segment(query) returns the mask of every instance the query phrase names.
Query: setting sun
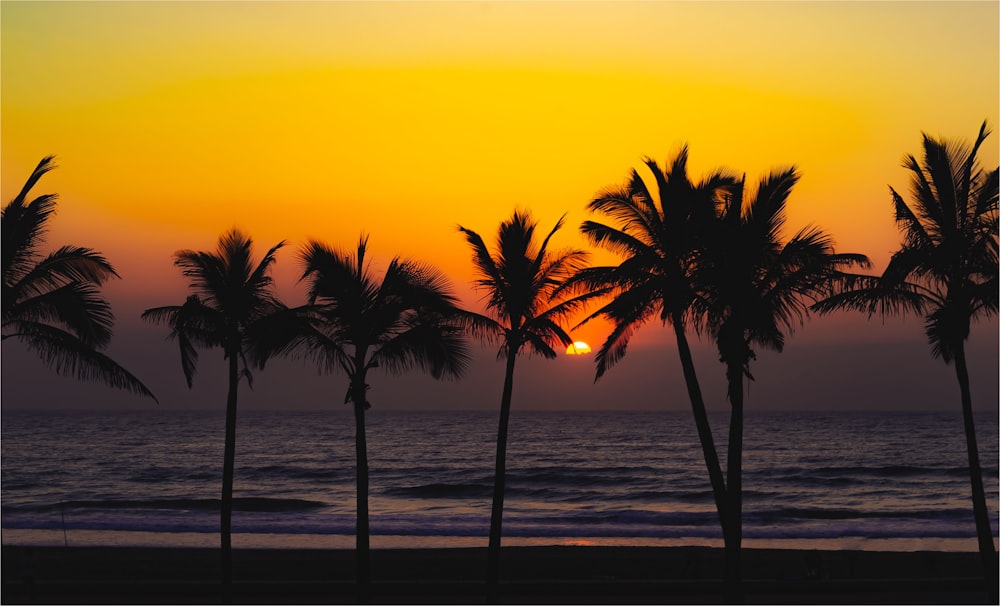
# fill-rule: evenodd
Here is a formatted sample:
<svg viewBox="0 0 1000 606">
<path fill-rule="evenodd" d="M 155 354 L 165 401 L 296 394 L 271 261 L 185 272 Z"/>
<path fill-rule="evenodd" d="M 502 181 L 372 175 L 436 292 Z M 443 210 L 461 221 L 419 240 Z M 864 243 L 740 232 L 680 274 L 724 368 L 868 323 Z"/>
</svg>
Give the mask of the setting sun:
<svg viewBox="0 0 1000 606">
<path fill-rule="evenodd" d="M 575 341 L 574 343 L 567 347 L 566 354 L 569 355 L 580 355 L 587 354 L 591 352 L 591 347 L 586 342 L 580 341 Z"/>
</svg>

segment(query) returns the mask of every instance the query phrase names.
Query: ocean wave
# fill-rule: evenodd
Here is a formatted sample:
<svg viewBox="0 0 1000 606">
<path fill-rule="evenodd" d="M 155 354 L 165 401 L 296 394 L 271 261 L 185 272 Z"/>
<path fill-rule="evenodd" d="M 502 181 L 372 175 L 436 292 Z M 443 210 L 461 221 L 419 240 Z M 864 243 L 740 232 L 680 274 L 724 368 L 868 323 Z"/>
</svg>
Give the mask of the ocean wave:
<svg viewBox="0 0 1000 606">
<path fill-rule="evenodd" d="M 190 511 L 219 511 L 221 499 L 208 499 L 168 498 L 139 500 L 133 499 L 82 500 L 70 500 L 31 506 L 23 506 L 18 509 L 33 509 L 39 511 L 101 510 L 143 509 Z M 326 503 L 314 500 L 258 497 L 239 497 L 233 499 L 233 511 L 264 512 L 286 512 L 305 511 L 325 507 Z M 15 509 L 4 507 L 5 512 Z"/>
<path fill-rule="evenodd" d="M 692 524 L 682 524 L 679 517 L 674 524 L 654 523 L 655 517 L 640 516 L 634 521 L 620 516 L 586 522 L 573 518 L 560 519 L 512 516 L 505 520 L 503 535 L 507 537 L 545 537 L 722 538 L 717 518 L 691 519 Z M 752 539 L 920 538 L 971 538 L 975 536 L 974 524 L 929 525 L 912 520 L 871 520 L 861 524 L 826 520 L 819 523 L 785 523 L 769 525 L 744 525 L 744 538 Z M 3 529 L 130 531 L 162 533 L 217 533 L 220 529 L 217 515 L 154 517 L 132 516 L 79 519 L 69 516 L 63 521 L 56 517 L 45 519 L 3 518 Z M 421 537 L 482 537 L 485 541 L 489 531 L 489 517 L 485 512 L 481 516 L 460 518 L 425 516 L 410 518 L 373 515 L 370 521 L 371 535 L 376 536 L 398 535 Z M 354 516 L 310 516 L 294 519 L 246 514 L 233 516 L 233 532 L 252 534 L 327 535 L 352 536 L 356 530 Z"/>
<path fill-rule="evenodd" d="M 169 481 L 215 481 L 219 478 L 218 474 L 205 471 L 187 469 L 183 468 L 155 466 L 149 466 L 145 468 L 127 475 L 127 481 L 143 484 L 158 484 Z"/>
<path fill-rule="evenodd" d="M 564 503 L 587 502 L 595 499 L 600 500 L 625 498 L 636 501 L 661 501 L 668 500 L 698 502 L 712 499 L 711 488 L 692 488 L 690 481 L 676 486 L 655 478 L 637 477 L 629 480 L 611 481 L 591 476 L 567 479 L 561 482 L 540 481 L 541 475 L 528 479 L 516 474 L 507 474 L 505 495 L 512 498 L 544 499 Z M 427 498 L 466 498 L 475 499 L 492 496 L 493 480 L 491 476 L 457 480 L 453 482 L 443 481 L 411 485 L 391 486 L 403 480 L 394 478 L 389 481 L 390 486 L 381 489 L 382 495 Z M 707 479 L 703 483 L 709 485 Z"/>
<path fill-rule="evenodd" d="M 341 470 L 331 467 L 307 467 L 295 465 L 279 465 L 278 464 L 239 469 L 241 476 L 254 479 L 265 478 L 275 478 L 287 480 L 332 480 L 345 477 L 348 471 L 353 474 L 353 470 Z"/>
<path fill-rule="evenodd" d="M 474 483 L 462 484 L 432 483 L 427 484 L 394 488 L 385 490 L 382 494 L 411 498 L 432 499 L 477 499 L 490 498 L 493 493 L 493 484 Z"/>
<path fill-rule="evenodd" d="M 745 519 L 758 522 L 766 523 L 792 519 L 823 520 L 828 521 L 832 520 L 899 519 L 932 520 L 943 521 L 961 519 L 972 519 L 971 505 L 969 509 L 898 510 L 862 510 L 847 508 L 784 508 L 762 511 L 745 513 Z"/>
<path fill-rule="evenodd" d="M 781 469 L 776 479 L 791 478 L 797 481 L 804 478 L 817 477 L 826 479 L 837 478 L 851 479 L 884 478 L 900 478 L 920 476 L 961 477 L 968 476 L 968 467 L 939 467 L 904 465 L 839 466 L 819 465 L 815 467 L 801 466 L 788 467 Z"/>
</svg>

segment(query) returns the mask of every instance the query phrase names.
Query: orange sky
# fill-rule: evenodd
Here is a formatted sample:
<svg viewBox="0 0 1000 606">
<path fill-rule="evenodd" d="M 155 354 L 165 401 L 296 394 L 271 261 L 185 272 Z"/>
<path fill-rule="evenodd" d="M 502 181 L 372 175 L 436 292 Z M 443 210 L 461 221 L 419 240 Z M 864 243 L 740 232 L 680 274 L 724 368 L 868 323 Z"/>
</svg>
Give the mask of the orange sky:
<svg viewBox="0 0 1000 606">
<path fill-rule="evenodd" d="M 278 282 L 289 303 L 301 302 L 294 249 L 309 237 L 349 247 L 366 231 L 376 256 L 407 255 L 435 264 L 450 275 L 471 307 L 477 302 L 467 285 L 473 271 L 458 223 L 487 235 L 516 207 L 529 208 L 545 227 L 567 212 L 567 225 L 557 245 L 585 247 L 576 232 L 588 200 L 601 188 L 621 182 L 646 154 L 663 162 L 687 141 L 695 175 L 723 165 L 756 179 L 772 167 L 796 164 L 804 175 L 789 204 L 791 229 L 813 222 L 833 233 L 841 250 L 867 253 L 880 270 L 897 243 L 887 186 L 909 187 L 901 156 L 919 151 L 920 132 L 969 139 L 984 119 L 997 126 L 1000 5 L 994 2 L 177 2 L 3 2 L 0 6 L 0 124 L 2 196 L 9 201 L 42 155 L 57 154 L 59 168 L 45 177 L 35 193 L 59 192 L 61 199 L 50 242 L 87 245 L 107 254 L 124 278 L 109 289 L 121 327 L 113 351 L 131 357 L 140 370 L 173 353 L 159 329 L 138 324 L 140 310 L 183 300 L 184 284 L 170 260 L 179 248 L 211 248 L 220 232 L 236 224 L 251 233 L 262 248 L 286 238 L 291 245 L 279 255 Z M 807 349 L 922 342 L 919 323 L 840 316 L 814 320 L 789 342 Z M 571 368 L 580 391 L 559 404 L 596 406 L 615 390 L 592 386 L 580 363 Z M 988 375 L 983 392 L 996 403 L 996 321 L 982 327 Z M 178 368 L 152 371 L 151 387 L 186 396 Z M 670 332 L 652 326 L 637 336 L 636 347 L 672 345 Z M 703 383 L 721 378 L 709 346 L 704 345 Z M 573 335 L 594 345 L 604 339 L 605 327 L 597 323 Z M 997 165 L 997 136 L 992 136 L 981 157 L 988 166 Z M 946 378 L 950 371 L 923 350 L 920 358 Z M 10 394 L 10 351 L 4 346 L 4 391 Z M 676 371 L 674 353 L 667 349 L 661 366 Z M 817 352 L 816 366 L 829 363 Z"/>
</svg>

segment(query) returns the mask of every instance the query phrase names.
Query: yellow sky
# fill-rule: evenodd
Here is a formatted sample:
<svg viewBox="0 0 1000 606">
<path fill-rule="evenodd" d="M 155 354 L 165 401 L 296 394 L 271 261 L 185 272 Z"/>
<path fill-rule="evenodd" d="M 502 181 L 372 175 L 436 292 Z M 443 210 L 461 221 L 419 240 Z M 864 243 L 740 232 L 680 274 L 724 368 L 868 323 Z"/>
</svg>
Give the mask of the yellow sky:
<svg viewBox="0 0 1000 606">
<path fill-rule="evenodd" d="M 898 242 L 886 186 L 909 187 L 900 159 L 919 150 L 920 132 L 970 139 L 984 119 L 998 126 L 1000 3 L 990 2 L 10 2 L 1 2 L 0 172 L 3 199 L 9 201 L 40 157 L 55 153 L 60 167 L 44 179 L 37 192 L 59 192 L 62 201 L 52 232 L 52 240 L 90 246 L 107 253 L 125 279 L 112 287 L 117 313 L 133 322 L 140 309 L 182 299 L 184 285 L 170 259 L 177 248 L 211 248 L 220 232 L 239 224 L 263 247 L 284 238 L 292 244 L 280 257 L 278 278 L 286 292 L 296 293 L 294 248 L 309 237 L 351 247 L 364 230 L 376 255 L 404 254 L 437 264 L 464 290 L 472 272 L 465 243 L 454 228 L 458 222 L 487 236 L 517 206 L 531 209 L 545 227 L 567 212 L 568 225 L 558 245 L 585 247 L 575 231 L 596 191 L 619 182 L 648 154 L 662 163 L 687 141 L 695 176 L 724 165 L 755 180 L 771 167 L 796 164 L 804 175 L 790 202 L 790 228 L 816 223 L 832 233 L 843 251 L 866 253 L 882 265 Z M 997 134 L 981 155 L 988 165 L 997 165 Z M 589 327 L 576 336 L 599 343 L 604 333 Z"/>
</svg>

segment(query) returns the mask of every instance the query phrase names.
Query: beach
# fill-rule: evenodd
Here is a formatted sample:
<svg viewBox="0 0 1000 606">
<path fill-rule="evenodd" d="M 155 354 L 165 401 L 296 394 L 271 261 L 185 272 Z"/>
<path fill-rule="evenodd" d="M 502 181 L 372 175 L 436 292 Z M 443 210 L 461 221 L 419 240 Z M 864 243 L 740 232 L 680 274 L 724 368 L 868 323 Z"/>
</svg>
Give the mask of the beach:
<svg viewBox="0 0 1000 606">
<path fill-rule="evenodd" d="M 743 560 L 746 603 L 771 604 L 959 604 L 987 603 L 977 554 L 968 552 L 900 552 L 745 549 Z M 551 547 L 505 547 L 502 552 L 500 602 L 546 604 L 721 603 L 722 549 L 705 547 Z M 219 551 L 213 548 L 37 547 L 2 546 L 3 603 L 105 604 L 148 603 L 219 603 Z M 233 598 L 236 603 L 354 603 L 354 552 L 348 549 L 235 549 Z M 485 548 L 442 548 L 438 549 L 377 549 L 372 551 L 373 603 L 484 603 Z"/>
</svg>

